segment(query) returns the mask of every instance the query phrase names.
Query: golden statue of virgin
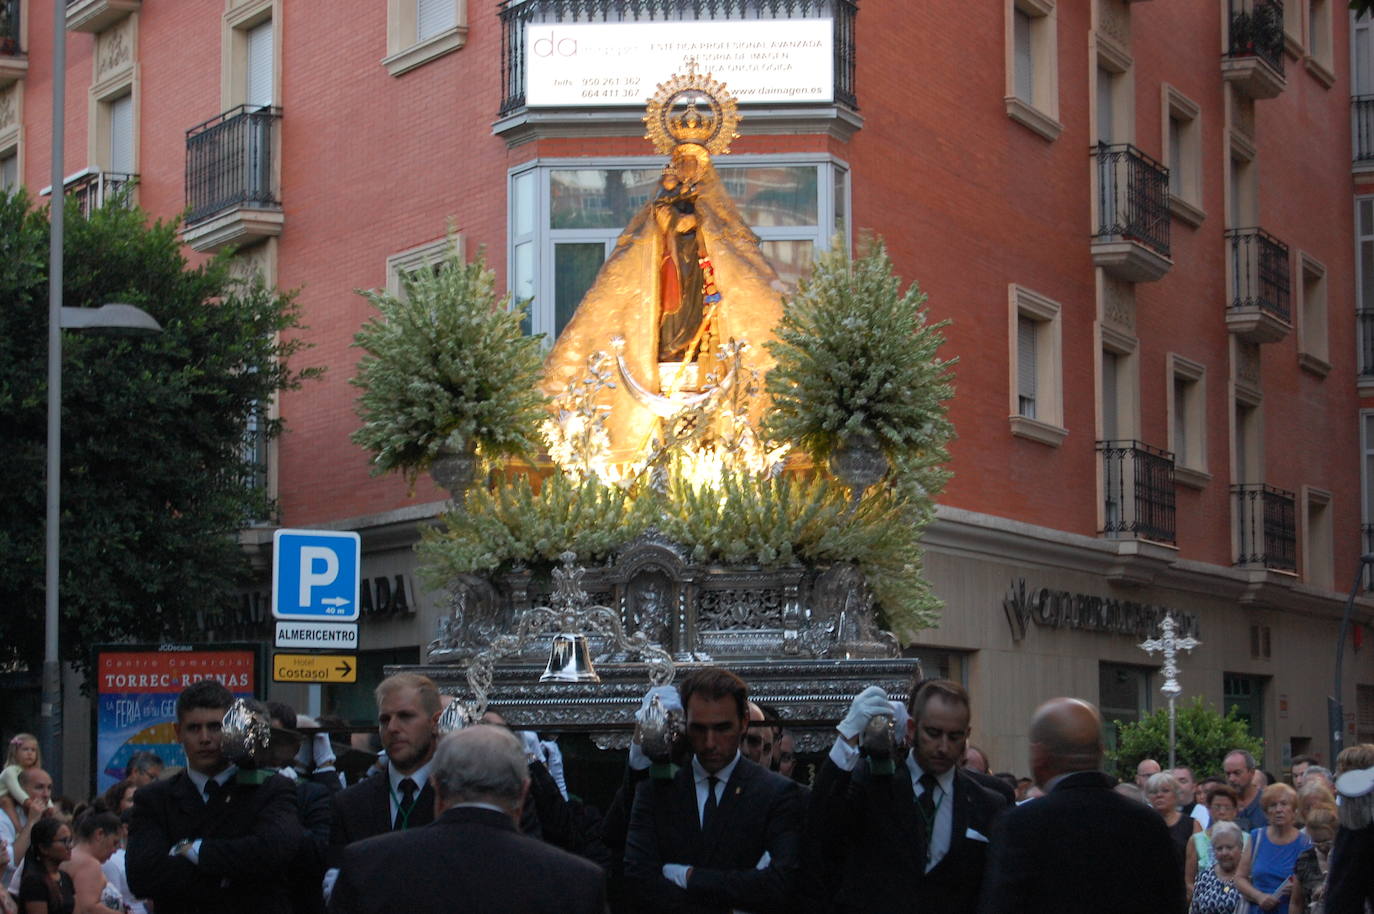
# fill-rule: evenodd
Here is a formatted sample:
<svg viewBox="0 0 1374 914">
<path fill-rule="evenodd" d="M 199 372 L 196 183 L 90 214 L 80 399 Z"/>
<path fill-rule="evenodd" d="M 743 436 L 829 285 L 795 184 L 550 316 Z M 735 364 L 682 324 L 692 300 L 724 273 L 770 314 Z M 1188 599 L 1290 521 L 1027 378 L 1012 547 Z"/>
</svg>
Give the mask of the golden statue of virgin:
<svg viewBox="0 0 1374 914">
<path fill-rule="evenodd" d="M 644 448 L 659 422 L 713 387 L 727 386 L 732 365 L 719 362 L 720 347 L 732 342 L 746 344 L 739 366 L 762 376 L 773 363 L 764 346 L 781 316 L 783 285 L 760 251 L 757 238 L 744 223 L 712 165 L 712 155 L 726 154 L 739 119 L 734 99 L 708 74 L 698 74 L 694 60 L 688 62 L 688 70 L 659 85 L 644 118 L 657 151 L 670 155 L 657 192 L 632 219 L 546 359 L 544 391 L 554 397 L 585 378 L 589 356 L 601 351 L 617 357 L 621 383 L 599 392 L 599 406 L 610 411 L 605 425 L 611 440 L 610 460 L 632 462 Z M 752 402 L 749 415 L 756 421 L 764 406 L 761 393 Z"/>
</svg>

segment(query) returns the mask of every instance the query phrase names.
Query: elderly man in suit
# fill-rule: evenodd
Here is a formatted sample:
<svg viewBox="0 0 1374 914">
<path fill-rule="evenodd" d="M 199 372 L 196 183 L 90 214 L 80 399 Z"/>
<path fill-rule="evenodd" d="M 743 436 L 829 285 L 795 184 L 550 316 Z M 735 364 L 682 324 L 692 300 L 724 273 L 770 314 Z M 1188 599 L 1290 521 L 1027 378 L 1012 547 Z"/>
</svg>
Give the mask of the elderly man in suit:
<svg viewBox="0 0 1374 914">
<path fill-rule="evenodd" d="M 187 768 L 168 780 L 155 781 L 137 790 L 131 815 L 126 861 L 129 886 L 136 896 L 153 900 L 159 914 L 243 914 L 291 914 L 287 871 L 301 839 L 294 785 L 281 775 L 234 766 L 224 755 L 221 736 L 223 716 L 235 699 L 224 685 L 214 680 L 202 680 L 184 689 L 177 698 L 175 733 L 187 757 Z"/>
<path fill-rule="evenodd" d="M 529 784 L 525 754 L 519 741 L 504 727 L 478 726 L 454 732 L 442 740 L 430 766 L 438 816 L 430 826 L 376 836 L 346 847 L 328 910 L 333 914 L 371 914 L 388 910 L 413 914 L 446 914 L 450 911 L 535 914 L 603 914 L 606 901 L 604 875 L 597 865 L 517 832 L 517 824 Z"/>
<path fill-rule="evenodd" d="M 980 785 L 959 763 L 972 728 L 969 695 L 961 685 L 947 680 L 927 680 L 914 689 L 908 700 L 907 738 L 912 752 L 896 766 L 863 763 L 858 738 L 874 715 L 892 715 L 884 690 L 872 686 L 857 697 L 839 727 L 840 735 L 819 774 L 812 796 L 807 842 L 808 878 L 813 880 L 812 898 L 832 898 L 831 910 L 876 912 L 917 910 L 937 914 L 965 914 L 977 904 L 993 823 L 1007 804 L 1002 796 Z"/>
<path fill-rule="evenodd" d="M 430 678 L 417 674 L 402 673 L 386 678 L 375 690 L 378 713 L 378 729 L 387 757 L 386 769 L 332 795 L 333 817 L 330 862 L 336 867 L 342 847 L 359 840 L 394 830 L 401 831 L 429 824 L 434 818 L 434 794 L 428 776 L 437 741 L 437 725 L 442 709 L 437 686 Z"/>
<path fill-rule="evenodd" d="M 1033 716 L 1029 732 L 1031 773 L 1046 795 L 1008 811 L 995 827 L 980 909 L 983 914 L 1096 914 L 1107 910 L 1117 914 L 1154 914 L 1185 909 L 1184 888 L 1170 836 L 1159 815 L 1147 806 L 1113 792 L 1114 779 L 1099 770 L 1103 753 L 1101 716 L 1093 705 L 1075 698 L 1057 698 L 1042 705 Z"/>
<path fill-rule="evenodd" d="M 646 779 L 638 785 L 634 797 L 625 852 L 626 889 L 631 911 L 694 912 L 745 910 L 759 914 L 792 909 L 792 896 L 798 871 L 801 805 L 796 784 L 741 756 L 740 745 L 748 725 L 747 686 L 737 676 L 720 668 L 705 668 L 689 674 L 679 686 L 693 758 L 670 779 Z"/>
</svg>

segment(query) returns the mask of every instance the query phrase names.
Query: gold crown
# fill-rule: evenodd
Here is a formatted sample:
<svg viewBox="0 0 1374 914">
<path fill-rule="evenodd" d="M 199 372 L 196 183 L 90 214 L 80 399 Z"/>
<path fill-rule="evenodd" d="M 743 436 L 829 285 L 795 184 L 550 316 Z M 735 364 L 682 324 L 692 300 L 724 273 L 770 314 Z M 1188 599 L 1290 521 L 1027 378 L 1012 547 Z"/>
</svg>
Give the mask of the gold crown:
<svg viewBox="0 0 1374 914">
<path fill-rule="evenodd" d="M 727 92 L 725 84 L 714 79 L 710 73 L 699 74 L 695 59 L 688 58 L 686 74 L 675 74 L 658 86 L 655 95 L 648 99 L 646 114 L 643 119 L 647 128 L 645 138 L 653 141 L 657 153 L 668 154 L 679 144 L 691 143 L 703 146 L 710 154 L 726 154 L 731 141 L 740 135 L 735 131 L 740 119 L 736 99 Z"/>
</svg>

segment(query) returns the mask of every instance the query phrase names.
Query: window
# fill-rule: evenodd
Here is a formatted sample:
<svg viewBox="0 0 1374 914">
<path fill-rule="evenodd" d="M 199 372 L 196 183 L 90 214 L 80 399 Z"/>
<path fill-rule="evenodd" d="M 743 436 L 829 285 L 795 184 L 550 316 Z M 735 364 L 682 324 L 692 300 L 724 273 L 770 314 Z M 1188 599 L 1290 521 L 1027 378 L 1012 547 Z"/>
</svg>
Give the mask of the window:
<svg viewBox="0 0 1374 914">
<path fill-rule="evenodd" d="M 0 190 L 7 193 L 15 190 L 19 187 L 18 157 L 17 152 L 10 151 L 0 155 Z"/>
<path fill-rule="evenodd" d="M 1301 278 L 1299 285 L 1300 302 L 1297 311 L 1299 316 L 1298 333 L 1299 364 L 1308 371 L 1323 377 L 1330 371 L 1328 340 L 1327 293 L 1326 269 L 1322 264 L 1307 254 L 1300 252 Z"/>
<path fill-rule="evenodd" d="M 1055 140 L 1064 127 L 1058 122 L 1057 58 L 1057 20 L 1054 0 L 1006 0 L 1006 83 L 1004 100 L 1008 116 L 1049 140 Z"/>
<path fill-rule="evenodd" d="M 461 48 L 466 40 L 466 0 L 388 0 L 387 55 L 381 62 L 391 76 L 399 76 L 432 60 Z"/>
<path fill-rule="evenodd" d="M 967 686 L 969 673 L 969 654 L 965 652 L 948 650 L 916 645 L 912 645 L 903 649 L 902 654 L 903 658 L 914 658 L 920 662 L 922 677 L 926 679 L 935 678 L 947 679 Z"/>
<path fill-rule="evenodd" d="M 1365 410 L 1361 412 L 1362 480 L 1362 524 L 1367 525 L 1374 524 L 1374 410 Z M 1364 547 L 1368 552 L 1372 546 L 1367 542 Z"/>
<path fill-rule="evenodd" d="M 1212 476 L 1207 472 L 1205 366 L 1172 353 L 1167 358 L 1168 378 L 1170 382 L 1168 406 L 1170 436 L 1167 447 L 1175 455 L 1175 480 L 1184 485 L 1200 489 Z"/>
<path fill-rule="evenodd" d="M 269 107 L 273 104 L 274 94 L 273 51 L 273 22 L 269 19 L 248 30 L 246 41 L 247 61 L 246 68 L 245 103 L 251 108 Z"/>
<path fill-rule="evenodd" d="M 1335 78 L 1332 49 L 1333 45 L 1332 28 L 1332 0 L 1308 0 L 1307 56 L 1305 60 L 1305 66 L 1314 76 L 1328 88 L 1334 84 Z"/>
<path fill-rule="evenodd" d="M 401 280 L 403 276 L 413 274 L 424 269 L 437 270 L 447 258 L 456 253 L 459 257 L 463 256 L 464 248 L 462 235 L 453 235 L 425 243 L 388 257 L 386 263 L 386 291 L 398 297 L 405 297 L 405 291 Z"/>
<path fill-rule="evenodd" d="M 1199 225 L 1205 216 L 1202 206 L 1201 111 L 1198 105 L 1166 83 L 1162 89 L 1162 106 L 1164 114 L 1164 134 L 1167 138 L 1170 208 L 1174 216 L 1194 226 Z"/>
<path fill-rule="evenodd" d="M 1152 697 L 1151 681 L 1153 670 L 1147 667 L 1101 662 L 1099 666 L 1099 690 L 1098 703 L 1105 725 L 1107 748 L 1109 752 L 1115 750 L 1121 724 L 1138 723 L 1142 718 L 1150 713 Z"/>
<path fill-rule="evenodd" d="M 1331 495 L 1329 491 L 1303 485 L 1301 495 L 1304 506 L 1301 516 L 1306 526 L 1302 533 L 1302 580 L 1313 586 L 1331 590 L 1334 585 L 1334 568 L 1331 512 L 1330 507 Z"/>
<path fill-rule="evenodd" d="M 226 53 L 223 58 L 221 110 L 226 111 L 243 105 L 252 110 L 277 105 L 278 45 L 275 32 L 275 24 L 279 17 L 278 0 L 236 0 L 225 14 L 223 22 Z"/>
<path fill-rule="evenodd" d="M 1358 255 L 1356 264 L 1357 278 L 1357 311 L 1362 312 L 1374 312 L 1374 197 L 1359 197 L 1356 201 L 1357 212 L 1356 221 L 1356 231 L 1358 247 Z M 1373 367 L 1362 363 L 1362 369 Z"/>
<path fill-rule="evenodd" d="M 1223 707 L 1228 712 L 1233 706 L 1237 711 L 1237 716 L 1246 723 L 1250 735 L 1257 738 L 1264 739 L 1264 705 L 1263 700 L 1267 678 L 1226 672 L 1223 676 Z"/>
<path fill-rule="evenodd" d="M 1353 744 L 1374 743 L 1374 685 L 1357 684 L 1356 689 L 1356 736 Z"/>
<path fill-rule="evenodd" d="M 536 163 L 510 175 L 509 287 L 517 301 L 531 299 L 529 329 L 554 337 L 561 332 L 635 213 L 655 194 L 662 171 L 662 159 L 609 162 L 584 161 Z M 718 164 L 716 170 L 745 222 L 760 239 L 761 250 L 784 282 L 792 285 L 809 267 L 817 250 L 828 248 L 833 234 L 847 237 L 847 185 L 844 166 L 826 157 L 731 156 L 728 165 Z"/>
<path fill-rule="evenodd" d="M 1229 173 L 1228 228 L 1252 228 L 1258 226 L 1257 198 L 1257 169 L 1254 162 L 1254 151 L 1237 136 L 1232 134 L 1232 153 L 1229 160 L 1230 166 Z"/>
<path fill-rule="evenodd" d="M 88 95 L 88 121 L 87 162 L 98 170 L 118 176 L 95 197 L 102 201 L 121 186 L 125 176 L 137 175 L 139 116 L 134 77 L 137 42 L 137 17 L 129 17 L 96 35 L 95 74 Z"/>
<path fill-rule="evenodd" d="M 1302 58 L 1304 50 L 1304 37 L 1303 32 L 1305 13 L 1306 0 L 1286 0 L 1283 4 L 1284 34 L 1284 40 L 1285 50 L 1294 57 Z"/>
<path fill-rule="evenodd" d="M 1258 404 L 1238 398 L 1235 404 L 1234 427 L 1234 466 L 1233 481 L 1237 484 L 1250 484 L 1263 482 L 1262 459 L 1259 442 L 1260 409 Z"/>
<path fill-rule="evenodd" d="M 1015 283 L 1009 286 L 1010 378 L 1010 421 L 1012 434 L 1057 447 L 1067 433 L 1063 426 L 1060 304 Z"/>
<path fill-rule="evenodd" d="M 125 95 L 109 103 L 109 129 L 108 170 L 116 173 L 129 174 L 135 173 L 134 158 L 134 124 L 132 95 Z"/>
</svg>

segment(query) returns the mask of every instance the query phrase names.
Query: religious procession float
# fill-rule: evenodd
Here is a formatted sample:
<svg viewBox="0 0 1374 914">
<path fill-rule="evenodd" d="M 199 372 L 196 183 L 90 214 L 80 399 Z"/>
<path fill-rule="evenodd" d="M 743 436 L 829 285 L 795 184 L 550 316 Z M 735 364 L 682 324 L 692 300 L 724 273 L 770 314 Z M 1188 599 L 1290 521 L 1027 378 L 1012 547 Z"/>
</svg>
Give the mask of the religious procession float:
<svg viewBox="0 0 1374 914">
<path fill-rule="evenodd" d="M 738 108 L 724 86 L 689 62 L 647 102 L 647 137 L 668 162 L 551 350 L 521 329 L 522 309 L 499 300 L 485 264 L 458 259 L 408 279 L 405 297 L 368 293 L 379 314 L 360 331 L 358 443 L 374 452 L 376 471 L 428 472 L 453 494 L 452 508 L 420 543 L 424 574 L 452 600 L 420 670 L 456 698 L 450 716 L 476 716 L 491 706 L 516 728 L 588 734 L 601 749 L 627 744 L 641 696 L 694 665 L 721 664 L 744 677 L 755 701 L 775 709 L 803 751 L 819 749 L 854 694 L 871 683 L 902 695 L 919 672 L 900 647 L 935 619 L 941 605 L 922 576 L 920 538 L 946 476 L 950 363 L 937 357 L 941 325 L 928 323 L 918 288 L 901 289 L 880 240 L 866 239 L 855 259 L 840 238 L 792 292 L 778 280 L 712 163 L 737 138 Z"/>
</svg>

